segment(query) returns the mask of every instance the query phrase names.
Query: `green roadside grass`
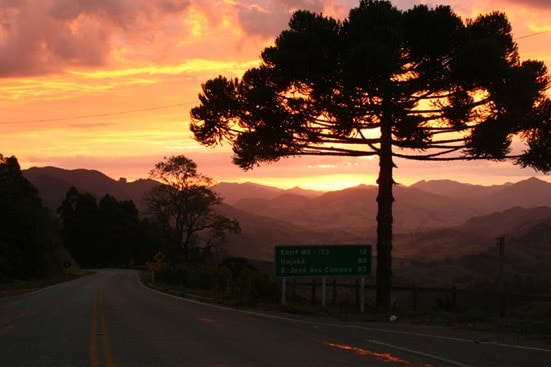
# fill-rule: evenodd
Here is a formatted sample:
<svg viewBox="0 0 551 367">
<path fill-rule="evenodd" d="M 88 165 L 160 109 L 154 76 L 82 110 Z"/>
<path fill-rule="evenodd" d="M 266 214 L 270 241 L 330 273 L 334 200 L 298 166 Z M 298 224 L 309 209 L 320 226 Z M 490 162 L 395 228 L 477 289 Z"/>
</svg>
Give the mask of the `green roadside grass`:
<svg viewBox="0 0 551 367">
<path fill-rule="evenodd" d="M 30 292 L 68 281 L 90 274 L 90 272 L 81 272 L 77 273 L 71 273 L 68 277 L 65 275 L 53 276 L 44 278 L 40 278 L 24 280 L 16 280 L 0 283 L 0 299 L 7 298 Z"/>
<path fill-rule="evenodd" d="M 498 332 L 503 332 L 537 336 L 551 341 L 551 315 L 528 317 L 530 316 L 520 317 L 516 316 L 500 317 L 494 313 L 479 311 L 465 310 L 467 311 L 453 312 L 435 311 L 428 313 L 410 313 L 403 315 L 403 318 L 413 323 L 418 323 L 434 325 L 440 325 L 468 329 Z"/>
</svg>

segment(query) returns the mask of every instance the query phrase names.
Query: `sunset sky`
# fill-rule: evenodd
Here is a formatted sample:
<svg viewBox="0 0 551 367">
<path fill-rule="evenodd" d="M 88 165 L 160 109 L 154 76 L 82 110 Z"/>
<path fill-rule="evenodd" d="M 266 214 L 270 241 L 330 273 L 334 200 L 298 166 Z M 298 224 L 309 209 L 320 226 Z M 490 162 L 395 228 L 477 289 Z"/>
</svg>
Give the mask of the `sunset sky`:
<svg viewBox="0 0 551 367">
<path fill-rule="evenodd" d="M 6 156 L 16 156 L 22 168 L 53 166 L 69 169 L 81 168 L 96 169 L 115 179 L 122 177 L 132 180 L 148 177 L 149 170 L 164 157 L 183 154 L 197 163 L 199 171 L 220 182 L 252 182 L 285 188 L 297 186 L 310 189 L 331 190 L 363 184 L 374 185 L 379 166 L 376 159 L 311 157 L 289 158 L 245 172 L 231 163 L 231 146 L 207 148 L 194 141 L 189 130 L 189 110 L 197 104 L 201 83 L 216 76 L 239 77 L 249 68 L 258 65 L 260 53 L 286 27 L 292 11 L 305 9 L 344 19 L 350 9 L 358 5 L 358 0 L 9 0 L 0 0 L 0 153 Z M 432 1 L 394 0 L 393 4 L 404 11 L 416 4 L 450 5 L 464 20 L 496 9 L 508 14 L 522 59 L 539 59 L 551 68 L 551 0 L 450 0 Z M 449 178 L 460 182 L 488 185 L 517 182 L 532 176 L 551 182 L 551 176 L 507 163 L 479 162 L 433 163 L 396 160 L 395 181 L 407 185 L 422 180 Z"/>
</svg>

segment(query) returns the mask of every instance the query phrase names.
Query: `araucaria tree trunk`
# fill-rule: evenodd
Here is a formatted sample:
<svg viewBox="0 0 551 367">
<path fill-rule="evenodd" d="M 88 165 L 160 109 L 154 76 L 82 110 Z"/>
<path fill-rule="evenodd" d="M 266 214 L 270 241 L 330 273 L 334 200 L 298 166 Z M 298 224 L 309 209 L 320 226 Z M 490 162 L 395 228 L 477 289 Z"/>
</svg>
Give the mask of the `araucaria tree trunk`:
<svg viewBox="0 0 551 367">
<path fill-rule="evenodd" d="M 393 232 L 392 228 L 393 220 L 392 208 L 394 200 L 393 195 L 393 187 L 394 183 L 393 176 L 392 143 L 391 124 L 383 121 L 381 125 L 381 146 L 379 166 L 379 174 L 377 182 L 378 186 L 378 192 L 377 201 L 378 205 L 377 220 L 377 266 L 376 270 L 377 278 L 377 286 L 376 303 L 378 308 L 384 309 L 388 309 L 390 305 L 391 295 L 392 267 L 392 242 Z"/>
</svg>

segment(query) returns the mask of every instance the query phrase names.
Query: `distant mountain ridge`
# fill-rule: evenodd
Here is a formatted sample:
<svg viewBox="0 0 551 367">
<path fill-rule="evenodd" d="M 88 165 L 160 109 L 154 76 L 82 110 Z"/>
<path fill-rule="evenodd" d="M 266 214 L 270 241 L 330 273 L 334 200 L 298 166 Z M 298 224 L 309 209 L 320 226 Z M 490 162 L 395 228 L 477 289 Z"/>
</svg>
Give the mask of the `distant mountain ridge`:
<svg viewBox="0 0 551 367">
<path fill-rule="evenodd" d="M 470 218 L 502 211 L 516 207 L 520 208 L 551 207 L 551 184 L 533 177 L 513 184 L 486 186 L 463 184 L 448 180 L 422 181 L 410 186 L 396 185 L 394 192 L 394 230 L 396 234 L 463 225 Z M 338 191 L 320 192 L 297 189 L 286 190 L 252 183 L 219 183 L 212 188 L 224 198 L 224 203 L 249 214 L 270 218 L 316 231 L 345 231 L 353 233 L 356 237 L 371 238 L 375 230 L 377 209 L 376 203 L 377 187 L 362 185 Z M 69 188 L 74 185 L 78 190 L 95 195 L 98 200 L 108 193 L 119 200 L 133 200 L 139 210 L 143 211 L 144 207 L 142 200 L 143 194 L 159 183 L 152 180 L 142 180 L 127 182 L 123 179 L 116 181 L 96 170 L 68 170 L 52 167 L 34 168 L 22 171 L 38 190 L 45 205 L 54 212 L 61 204 Z"/>
<path fill-rule="evenodd" d="M 438 187 L 437 194 L 418 187 L 433 188 L 430 182 L 408 186 L 396 186 L 394 192 L 395 200 L 394 207 L 394 227 L 396 232 L 403 232 L 460 225 L 473 216 L 478 216 L 504 210 L 513 207 L 530 208 L 542 206 L 551 206 L 551 184 L 544 181 L 533 178 L 518 183 L 487 187 L 483 186 L 460 184 L 453 181 L 450 186 L 454 188 L 446 196 L 444 186 L 450 184 L 439 182 L 433 187 Z M 335 191 L 327 192 L 315 197 L 293 196 L 285 192 L 278 196 L 269 195 L 252 197 L 235 201 L 233 206 L 241 210 L 255 214 L 288 221 L 313 228 L 335 229 L 344 228 L 361 232 L 372 231 L 375 225 L 377 187 L 361 185 L 356 187 Z M 473 188 L 474 193 L 469 192 L 468 188 Z"/>
<path fill-rule="evenodd" d="M 33 167 L 22 171 L 24 176 L 36 187 L 39 192 L 45 206 L 52 210 L 53 214 L 62 203 L 69 188 L 73 186 L 82 192 L 88 192 L 95 196 L 98 200 L 107 194 L 111 195 L 118 200 L 133 200 L 138 209 L 143 209 L 142 198 L 143 193 L 159 183 L 152 180 L 139 180 L 128 183 L 123 179 L 116 181 L 96 170 L 79 169 L 69 170 L 49 166 L 47 167 Z"/>
<path fill-rule="evenodd" d="M 551 184 L 536 178 L 531 178 L 520 182 L 489 186 L 464 184 L 449 180 L 421 181 L 410 186 L 396 185 L 394 192 L 394 255 L 397 264 L 410 264 L 449 262 L 456 268 L 461 264 L 458 279 L 466 272 L 481 276 L 490 253 L 495 253 L 495 236 L 506 236 L 514 244 L 515 256 L 524 260 L 522 264 L 510 268 L 540 274 L 551 279 L 551 272 L 546 266 L 551 260 Z M 286 190 L 252 183 L 219 183 L 212 188 L 226 200 L 217 210 L 241 223 L 242 234 L 230 236 L 227 250 L 232 255 L 272 261 L 274 246 L 284 244 L 376 244 L 377 187 L 364 185 L 336 191 L 320 192 L 297 189 Z M 99 199 L 107 193 L 119 200 L 133 200 L 139 210 L 143 210 L 142 196 L 144 192 L 158 184 L 152 180 L 141 180 L 134 182 L 116 181 L 96 170 L 66 170 L 53 167 L 24 169 L 23 173 L 38 190 L 45 205 L 54 212 L 63 200 L 68 189 L 74 185 L 80 192 L 89 192 Z M 397 278 L 411 277 L 410 268 L 397 266 L 396 273 Z M 436 276 L 432 281 L 455 281 L 450 274 L 450 279 Z M 432 267 L 428 267 L 425 282 L 429 281 Z M 528 249 L 520 254 L 519 249 Z"/>
<path fill-rule="evenodd" d="M 323 192 L 303 189 L 298 187 L 286 190 L 249 182 L 241 183 L 232 183 L 222 182 L 215 185 L 214 188 L 219 195 L 224 198 L 224 203 L 232 205 L 243 199 L 259 198 L 266 199 L 274 199 L 283 194 L 293 194 L 308 197 L 310 198 L 319 196 L 323 194 Z"/>
</svg>

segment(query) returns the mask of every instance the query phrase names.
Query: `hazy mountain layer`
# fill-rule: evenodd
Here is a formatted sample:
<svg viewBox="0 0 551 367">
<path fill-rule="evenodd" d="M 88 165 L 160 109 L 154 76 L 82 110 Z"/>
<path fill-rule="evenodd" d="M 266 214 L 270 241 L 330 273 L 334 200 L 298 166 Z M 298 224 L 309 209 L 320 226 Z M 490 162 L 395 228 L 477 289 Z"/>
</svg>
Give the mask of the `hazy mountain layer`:
<svg viewBox="0 0 551 367">
<path fill-rule="evenodd" d="M 508 269 L 513 274 L 530 274 L 551 280 L 551 271 L 547 268 L 551 260 L 551 184 L 534 177 L 517 183 L 491 186 L 469 185 L 448 180 L 420 181 L 412 186 L 395 186 L 394 223 L 394 237 L 395 277 L 405 282 L 417 279 L 421 282 L 433 284 L 467 281 L 495 275 L 497 254 L 496 237 L 503 236 L 507 239 Z M 229 254 L 254 259 L 273 260 L 273 246 L 285 244 L 376 244 L 376 187 L 363 185 L 339 191 L 320 192 L 297 189 L 286 190 L 250 183 L 220 183 L 213 188 L 224 198 L 224 204 L 217 209 L 227 216 L 239 220 L 243 234 L 231 236 L 227 249 Z M 55 212 L 63 200 L 68 189 L 73 185 L 80 191 L 89 192 L 99 198 L 108 193 L 118 200 L 133 200 L 143 211 L 142 194 L 158 183 L 151 180 L 141 180 L 129 183 L 123 180 L 115 181 L 98 171 L 84 170 L 67 170 L 51 167 L 25 169 L 24 174 L 37 188 L 46 206 Z"/>
</svg>

